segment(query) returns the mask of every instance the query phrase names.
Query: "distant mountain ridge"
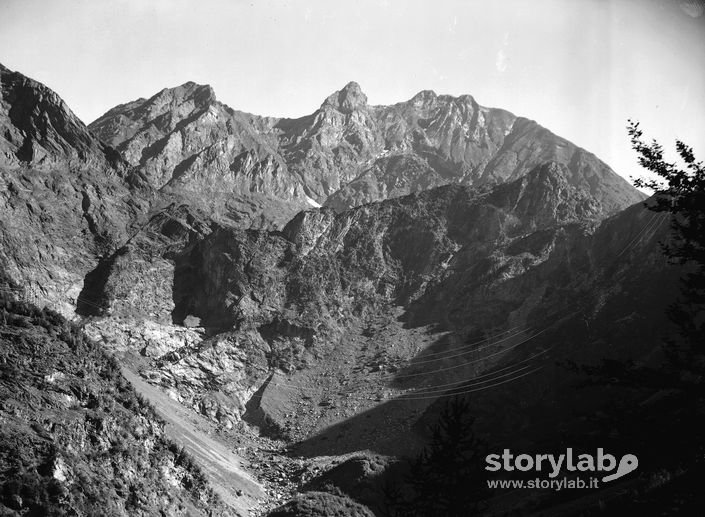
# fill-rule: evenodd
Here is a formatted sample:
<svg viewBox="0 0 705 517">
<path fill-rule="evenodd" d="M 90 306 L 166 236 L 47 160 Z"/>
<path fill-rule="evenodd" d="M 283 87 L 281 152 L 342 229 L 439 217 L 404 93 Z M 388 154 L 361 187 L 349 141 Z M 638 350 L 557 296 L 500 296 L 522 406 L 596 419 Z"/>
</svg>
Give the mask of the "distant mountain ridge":
<svg viewBox="0 0 705 517">
<path fill-rule="evenodd" d="M 241 193 L 266 193 L 289 201 L 310 199 L 338 210 L 452 183 L 475 186 L 513 181 L 542 163 L 555 162 L 567 166 L 571 185 L 585 189 L 601 203 L 606 216 L 640 200 L 644 197 L 598 158 L 530 120 L 516 116 L 504 110 L 481 107 L 470 94 L 456 97 L 423 91 L 408 101 L 388 106 L 370 106 L 358 83 L 352 82 L 329 96 L 313 114 L 295 119 L 261 117 L 234 110 L 216 100 L 212 88 L 190 82 L 175 88 L 165 89 L 148 99 L 140 99 L 115 107 L 88 126 L 102 140 L 117 149 L 128 162 L 142 170 L 155 188 L 169 187 L 199 191 L 217 182 L 220 189 Z"/>
</svg>

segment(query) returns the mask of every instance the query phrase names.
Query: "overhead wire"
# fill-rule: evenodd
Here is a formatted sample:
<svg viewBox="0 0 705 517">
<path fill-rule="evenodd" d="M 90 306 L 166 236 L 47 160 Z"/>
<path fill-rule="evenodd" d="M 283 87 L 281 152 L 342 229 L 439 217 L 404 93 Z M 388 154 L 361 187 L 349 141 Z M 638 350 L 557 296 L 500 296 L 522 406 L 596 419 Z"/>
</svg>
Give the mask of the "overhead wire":
<svg viewBox="0 0 705 517">
<path fill-rule="evenodd" d="M 543 368 L 543 365 L 526 372 L 530 365 L 517 368 L 517 366 L 547 353 L 552 347 L 525 359 L 491 372 L 471 378 L 445 384 L 424 386 L 396 395 L 399 400 L 420 400 L 435 399 L 447 396 L 455 396 L 480 391 L 505 384 L 529 375 Z M 531 327 L 515 326 L 496 335 L 455 348 L 421 356 L 423 360 L 413 362 L 410 367 L 437 361 L 452 359 L 492 347 L 527 332 Z M 478 363 L 508 352 L 535 338 L 555 326 L 555 322 L 515 344 L 481 358 L 430 371 L 400 375 L 392 374 L 394 380 L 424 376 L 428 376 Z M 656 233 L 666 218 L 656 221 L 657 213 L 651 218 L 620 252 L 616 258 L 621 257 L 628 249 L 633 248 L 642 236 L 650 233 L 649 239 Z M 274 380 L 274 387 L 304 391 L 306 388 Z M 101 309 L 105 308 L 82 297 L 77 297 L 76 300 Z M 1 291 L 17 293 L 25 290 L 21 288 L 0 288 Z M 557 321 L 560 321 L 581 311 L 574 311 Z M 468 389 L 489 382 L 494 383 L 474 389 Z M 468 350 L 459 354 L 447 355 L 460 350 Z M 485 343 L 490 343 L 485 346 L 470 348 Z M 171 219 L 179 221 L 168 214 L 163 214 Z M 347 392 L 344 390 L 337 391 L 342 394 Z M 498 337 L 502 339 L 491 342 Z M 505 379 L 499 382 L 493 382 L 500 379 Z M 384 379 L 384 375 L 376 380 Z M 525 372 L 518 376 L 518 372 Z M 569 306 L 575 306 L 577 302 Z M 317 388 L 307 388 L 313 390 Z"/>
<path fill-rule="evenodd" d="M 639 239 L 648 232 L 650 227 L 654 227 L 657 219 L 659 215 L 658 213 L 654 213 L 648 223 L 644 225 L 638 233 L 627 244 L 617 256 L 617 258 L 621 257 L 626 251 L 631 249 L 636 246 L 636 243 L 639 242 Z"/>
<path fill-rule="evenodd" d="M 528 366 L 512 370 L 506 374 L 496 375 L 501 372 L 514 367 L 521 363 L 517 363 L 484 375 L 451 383 L 420 387 L 409 393 L 400 393 L 396 396 L 404 400 L 439 398 L 447 392 L 454 392 L 447 395 L 452 396 L 480 390 L 470 390 L 458 389 L 494 381 L 504 377 L 510 376 L 513 378 L 481 388 L 483 389 L 501 385 L 523 377 L 541 369 L 543 365 L 524 374 L 514 377 L 517 373 L 526 370 Z M 400 375 L 392 373 L 393 380 L 423 376 L 428 376 L 478 363 L 505 353 L 539 336 L 555 325 L 557 321 L 535 333 L 520 342 L 496 352 L 477 359 L 430 371 L 413 373 Z M 431 355 L 440 357 L 428 361 L 412 362 L 411 367 L 439 360 L 446 360 L 454 358 L 494 346 L 526 332 L 527 328 L 514 333 L 486 346 L 476 348 L 464 353 L 453 355 L 446 355 L 450 352 L 465 349 L 471 346 L 488 342 L 489 338 L 455 349 L 438 352 Z M 617 256 L 617 260 L 630 247 L 634 247 L 641 237 L 650 232 L 652 236 L 664 222 L 664 218 L 657 222 L 655 217 L 659 214 L 654 215 Z M 273 386 L 288 389 L 302 390 L 302 387 L 281 382 L 276 379 Z M 574 311 L 559 319 L 561 321 L 580 312 Z M 442 393 L 431 397 L 418 397 L 418 395 L 428 395 L 432 393 Z M 519 328 L 518 325 L 506 331 L 502 332 L 498 336 Z M 548 350 L 536 354 L 530 358 L 545 354 Z M 486 381 L 475 382 L 485 377 L 490 377 Z M 569 307 L 575 307 L 580 301 L 572 303 Z M 463 384 L 457 388 L 440 389 Z M 346 390 L 337 390 L 342 394 Z"/>
<path fill-rule="evenodd" d="M 477 378 L 466 379 L 455 383 L 450 383 L 453 387 L 442 389 L 444 385 L 424 387 L 426 388 L 401 390 L 395 396 L 400 396 L 420 394 L 440 393 L 454 390 L 463 389 L 469 386 L 475 386 L 498 380 L 498 379 L 514 375 L 519 372 L 531 367 L 531 365 L 526 365 L 516 369 L 512 364 L 512 370 L 498 375 L 494 372 Z M 320 392 L 315 388 L 310 388 L 293 385 L 276 380 L 269 382 L 275 388 L 280 388 L 313 392 Z M 337 390 L 338 395 L 350 395 L 359 392 L 347 389 L 345 390 Z M 370 397 L 348 397 L 354 399 L 367 399 Z M 479 378 L 484 376 L 484 380 Z"/>
<path fill-rule="evenodd" d="M 449 397 L 454 397 L 484 390 L 492 388 L 509 383 L 532 374 L 542 369 L 542 365 L 520 375 L 517 375 L 499 382 L 477 388 L 469 389 L 462 389 L 457 391 L 453 390 L 445 390 L 440 394 L 425 397 L 423 393 L 417 397 L 412 393 L 407 396 L 403 395 L 399 395 L 395 398 L 388 399 L 389 402 L 400 402 L 414 400 L 432 400 Z M 349 397 L 356 400 L 369 400 L 369 397 Z M 287 386 L 279 386 L 275 383 L 275 387 L 281 387 L 285 389 L 297 389 Z"/>
<path fill-rule="evenodd" d="M 438 395 L 428 396 L 402 396 L 397 399 L 391 399 L 400 401 L 409 400 L 433 400 L 441 398 L 454 397 L 471 393 L 482 391 L 500 386 L 517 380 L 525 377 L 543 369 L 543 365 L 517 376 L 504 380 L 500 382 L 477 388 L 457 391 L 450 393 L 445 392 Z"/>
<path fill-rule="evenodd" d="M 519 368 L 515 368 L 524 363 L 529 362 L 551 350 L 552 347 L 541 351 L 529 357 L 513 363 L 502 368 L 473 377 L 469 379 L 464 379 L 449 383 L 426 386 L 415 388 L 397 388 L 400 390 L 413 390 L 415 393 L 436 390 L 434 389 L 454 386 L 458 386 L 483 379 L 487 379 L 481 382 L 490 382 L 504 376 L 511 375 L 530 366 L 526 366 Z M 276 387 L 282 387 L 294 389 L 300 389 L 301 391 L 320 392 L 322 388 L 300 386 L 295 384 L 284 382 L 279 379 L 274 379 L 269 383 Z M 336 391 L 340 394 L 352 393 L 350 386 L 346 386 L 346 389 L 340 389 Z M 504 371 L 514 369 L 514 371 L 505 374 L 497 375 Z"/>
<path fill-rule="evenodd" d="M 481 345 L 491 340 L 518 329 L 518 331 L 508 336 L 504 336 L 501 340 L 506 340 L 521 334 L 527 330 L 526 326 L 518 325 L 492 336 L 490 336 L 474 342 L 466 344 L 462 346 L 433 353 L 422 355 L 423 359 L 440 355 L 445 355 L 449 353 L 462 350 L 466 350 L 477 345 Z M 478 350 L 481 348 L 475 348 L 470 351 Z"/>
<path fill-rule="evenodd" d="M 474 360 L 430 371 L 403 375 L 399 375 L 393 374 L 389 376 L 393 380 L 423 376 L 427 376 L 463 367 L 485 361 L 490 358 L 503 354 L 531 340 L 544 333 L 561 321 L 568 317 L 576 314 L 580 311 L 575 311 L 563 317 L 518 343 L 499 351 Z M 483 377 L 491 377 L 502 371 L 513 367 L 525 361 L 533 359 L 550 351 L 553 347 L 540 352 L 522 361 L 495 371 L 479 376 L 448 384 L 447 386 L 456 384 L 460 384 L 474 381 Z M 293 389 L 301 389 L 302 387 L 286 383 L 276 379 L 274 386 L 278 386 Z M 418 387 L 419 391 L 439 388 L 445 385 Z M 374 380 L 384 380 L 384 377 L 378 377 Z M 526 368 L 522 368 L 509 374 L 515 373 Z M 338 390 L 338 393 L 345 393 L 345 390 Z M 497 379 L 489 379 L 490 381 Z M 310 389 L 315 391 L 315 388 Z"/>
</svg>

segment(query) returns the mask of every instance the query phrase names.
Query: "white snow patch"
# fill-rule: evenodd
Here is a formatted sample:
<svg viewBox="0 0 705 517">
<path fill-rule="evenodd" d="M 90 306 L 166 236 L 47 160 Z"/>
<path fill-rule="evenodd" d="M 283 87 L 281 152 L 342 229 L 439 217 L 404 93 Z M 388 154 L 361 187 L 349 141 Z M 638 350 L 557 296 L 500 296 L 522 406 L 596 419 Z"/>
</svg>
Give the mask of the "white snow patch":
<svg viewBox="0 0 705 517">
<path fill-rule="evenodd" d="M 323 206 L 314 200 L 311 198 L 307 196 L 304 197 L 306 197 L 306 201 L 313 207 L 317 208 L 321 208 Z"/>
</svg>

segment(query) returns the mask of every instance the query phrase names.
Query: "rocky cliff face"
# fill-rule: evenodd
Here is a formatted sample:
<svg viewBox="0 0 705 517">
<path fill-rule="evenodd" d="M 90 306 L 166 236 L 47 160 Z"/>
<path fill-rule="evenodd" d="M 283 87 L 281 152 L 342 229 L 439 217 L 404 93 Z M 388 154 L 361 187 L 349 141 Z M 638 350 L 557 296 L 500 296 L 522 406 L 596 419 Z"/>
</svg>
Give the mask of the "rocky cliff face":
<svg viewBox="0 0 705 517">
<path fill-rule="evenodd" d="M 276 144 L 267 132 L 271 130 L 266 120 L 233 110 L 218 102 L 211 87 L 187 83 L 179 87 L 163 90 L 148 100 L 142 99 L 114 108 L 90 125 L 91 130 L 100 138 L 117 149 L 131 165 L 138 166 L 155 188 L 161 188 L 171 182 L 185 186 L 196 180 L 202 187 L 210 181 L 218 180 L 218 189 L 239 192 L 257 192 L 295 199 L 299 193 L 295 182 L 287 181 L 286 166 L 275 152 Z"/>
<path fill-rule="evenodd" d="M 98 257 L 110 253 L 128 238 L 128 226 L 147 205 L 141 192 L 130 186 L 130 176 L 122 159 L 92 134 L 56 94 L 41 84 L 3 67 L 0 71 L 0 149 L 0 260 L 7 271 L 38 301 L 47 302 L 67 315 L 73 314 L 85 275 L 93 268 Z"/>
<path fill-rule="evenodd" d="M 584 188 L 603 203 L 606 215 L 640 200 L 639 195 L 593 155 L 559 137 L 532 121 L 514 115 L 503 110 L 482 107 L 469 95 L 455 98 L 424 90 L 409 101 L 391 106 L 374 108 L 373 113 L 384 146 L 371 164 L 367 165 L 355 179 L 329 198 L 325 203 L 340 209 L 364 202 L 400 195 L 448 183 L 471 185 L 496 184 L 515 179 L 527 173 L 538 165 L 551 161 L 566 165 L 570 172 L 568 179 L 573 186 Z"/>
</svg>

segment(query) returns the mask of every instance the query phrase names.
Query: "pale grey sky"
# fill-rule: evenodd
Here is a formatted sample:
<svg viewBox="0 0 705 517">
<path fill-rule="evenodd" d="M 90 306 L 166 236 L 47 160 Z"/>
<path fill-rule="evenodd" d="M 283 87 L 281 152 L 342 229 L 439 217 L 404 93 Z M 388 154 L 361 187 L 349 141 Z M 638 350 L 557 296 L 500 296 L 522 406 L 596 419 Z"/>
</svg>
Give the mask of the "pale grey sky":
<svg viewBox="0 0 705 517">
<path fill-rule="evenodd" d="M 0 62 L 54 88 L 86 123 L 92 121 L 113 106 L 191 80 L 212 85 L 219 99 L 232 107 L 257 114 L 295 117 L 313 112 L 327 95 L 355 79 L 373 104 L 387 104 L 408 99 L 424 88 L 455 95 L 470 93 L 481 105 L 504 108 L 532 119 L 598 155 L 624 177 L 640 173 L 625 130 L 627 117 L 639 120 L 648 136 L 657 138 L 670 147 L 675 138 L 683 139 L 705 156 L 705 0 L 345 0 L 287 1 L 187 0 L 0 0 Z"/>
</svg>

